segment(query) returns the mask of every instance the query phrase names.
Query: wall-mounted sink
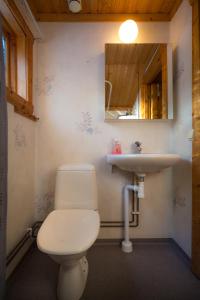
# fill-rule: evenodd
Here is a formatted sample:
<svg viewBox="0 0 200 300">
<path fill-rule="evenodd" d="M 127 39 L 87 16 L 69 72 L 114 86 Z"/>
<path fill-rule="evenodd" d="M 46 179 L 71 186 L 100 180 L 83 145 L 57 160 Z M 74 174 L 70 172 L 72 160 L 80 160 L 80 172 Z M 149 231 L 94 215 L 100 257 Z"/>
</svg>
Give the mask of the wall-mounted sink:
<svg viewBox="0 0 200 300">
<path fill-rule="evenodd" d="M 114 165 L 123 170 L 136 173 L 137 174 L 141 174 L 152 173 L 161 171 L 161 170 L 172 166 L 177 163 L 180 159 L 180 156 L 176 154 L 145 154 L 140 153 L 142 154 L 123 154 L 117 155 L 111 154 L 107 155 L 107 162 L 112 165 Z"/>
<path fill-rule="evenodd" d="M 129 184 L 124 187 L 124 195 L 123 199 L 124 207 L 124 239 L 122 243 L 122 250 L 127 253 L 132 252 L 132 243 L 129 237 L 129 217 L 130 213 L 129 202 L 129 191 L 135 191 L 137 199 L 142 199 L 145 197 L 144 188 L 144 178 L 146 173 L 152 173 L 161 171 L 161 170 L 172 166 L 178 162 L 181 159 L 179 155 L 173 154 L 145 154 L 141 153 L 139 154 L 117 154 L 119 155 L 111 154 L 107 155 L 107 162 L 112 165 L 126 171 L 132 172 L 138 177 L 138 181 L 137 185 L 135 184 Z M 139 211 L 134 211 L 133 214 L 139 214 Z"/>
<path fill-rule="evenodd" d="M 122 250 L 127 253 L 132 252 L 132 243 L 129 237 L 129 217 L 130 213 L 129 202 L 129 191 L 135 191 L 137 199 L 142 199 L 145 197 L 144 188 L 144 178 L 146 173 L 152 173 L 161 171 L 161 170 L 172 166 L 178 162 L 181 159 L 179 155 L 175 154 L 145 154 L 141 153 L 139 154 L 118 154 L 120 155 L 111 154 L 107 155 L 107 162 L 112 165 L 126 171 L 133 172 L 138 178 L 138 184 L 129 184 L 124 187 L 124 195 L 123 199 L 124 207 L 124 239 L 122 243 Z M 131 213 L 139 215 L 139 211 L 135 211 Z"/>
</svg>

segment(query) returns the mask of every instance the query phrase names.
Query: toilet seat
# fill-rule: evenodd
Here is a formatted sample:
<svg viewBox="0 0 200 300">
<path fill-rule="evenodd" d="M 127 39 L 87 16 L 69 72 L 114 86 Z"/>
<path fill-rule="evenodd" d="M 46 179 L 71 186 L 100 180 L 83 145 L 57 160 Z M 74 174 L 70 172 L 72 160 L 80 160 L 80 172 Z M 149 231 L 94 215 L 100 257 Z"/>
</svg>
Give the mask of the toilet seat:
<svg viewBox="0 0 200 300">
<path fill-rule="evenodd" d="M 67 209 L 65 210 L 55 210 L 48 215 L 41 227 L 39 231 L 37 239 L 37 243 L 38 247 L 41 251 L 51 255 L 71 255 L 80 253 L 88 250 L 92 245 L 95 241 L 98 235 L 100 226 L 100 220 L 98 212 L 93 210 L 81 209 Z"/>
</svg>

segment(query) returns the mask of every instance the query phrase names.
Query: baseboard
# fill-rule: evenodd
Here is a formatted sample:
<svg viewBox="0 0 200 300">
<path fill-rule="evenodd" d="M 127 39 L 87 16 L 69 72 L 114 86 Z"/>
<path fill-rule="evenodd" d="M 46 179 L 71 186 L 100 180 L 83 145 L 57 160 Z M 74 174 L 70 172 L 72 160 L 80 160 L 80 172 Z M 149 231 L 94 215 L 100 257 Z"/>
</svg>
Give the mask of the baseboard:
<svg viewBox="0 0 200 300">
<path fill-rule="evenodd" d="M 8 279 L 11 275 L 15 269 L 21 261 L 28 251 L 32 245 L 33 241 L 34 241 L 33 239 L 29 239 L 20 250 L 15 256 L 6 268 L 6 279 Z"/>
<path fill-rule="evenodd" d="M 171 242 L 174 246 L 177 251 L 178 249 L 178 255 L 182 255 L 181 256 L 186 262 L 187 263 L 191 266 L 191 257 L 188 256 L 188 255 L 180 246 L 174 239 L 171 239 Z"/>
<path fill-rule="evenodd" d="M 177 243 L 173 238 L 136 238 L 131 240 L 134 244 L 145 243 L 166 243 L 170 244 L 169 243 L 173 246 L 176 251 L 177 249 L 177 254 L 182 257 L 185 261 L 187 263 L 190 265 L 191 263 L 191 258 L 185 252 Z M 102 245 L 120 245 L 122 241 L 122 239 L 97 239 L 94 245 L 98 246 Z"/>
<path fill-rule="evenodd" d="M 38 230 L 41 225 L 41 222 L 35 222 L 29 229 L 25 234 L 19 241 L 9 254 L 7 255 L 6 260 L 6 278 L 8 278 L 12 273 L 25 255 L 31 246 L 35 239 L 37 235 Z"/>
<path fill-rule="evenodd" d="M 133 239 L 129 239 L 134 243 L 168 243 L 173 239 L 171 238 L 137 238 Z M 104 245 L 109 244 L 116 245 L 120 245 L 123 239 L 97 239 L 95 243 L 95 245 Z"/>
</svg>

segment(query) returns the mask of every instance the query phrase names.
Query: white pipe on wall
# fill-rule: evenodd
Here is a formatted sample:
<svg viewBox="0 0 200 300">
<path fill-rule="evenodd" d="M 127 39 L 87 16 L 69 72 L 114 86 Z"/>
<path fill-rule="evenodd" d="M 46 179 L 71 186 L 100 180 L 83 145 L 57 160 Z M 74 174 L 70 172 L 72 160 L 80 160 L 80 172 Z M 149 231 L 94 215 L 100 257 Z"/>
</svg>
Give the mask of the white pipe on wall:
<svg viewBox="0 0 200 300">
<path fill-rule="evenodd" d="M 109 97 L 107 106 L 107 110 L 108 112 L 110 107 L 110 103 L 112 92 L 112 84 L 109 80 L 105 80 L 105 83 L 109 84 L 110 89 L 109 92 Z"/>
<path fill-rule="evenodd" d="M 122 251 L 128 253 L 132 252 L 133 248 L 132 243 L 130 240 L 129 235 L 129 191 L 137 192 L 138 194 L 138 198 L 144 198 L 144 182 L 143 177 L 138 177 L 143 180 L 140 180 L 138 185 L 126 185 L 124 188 L 124 239 L 122 243 Z"/>
</svg>

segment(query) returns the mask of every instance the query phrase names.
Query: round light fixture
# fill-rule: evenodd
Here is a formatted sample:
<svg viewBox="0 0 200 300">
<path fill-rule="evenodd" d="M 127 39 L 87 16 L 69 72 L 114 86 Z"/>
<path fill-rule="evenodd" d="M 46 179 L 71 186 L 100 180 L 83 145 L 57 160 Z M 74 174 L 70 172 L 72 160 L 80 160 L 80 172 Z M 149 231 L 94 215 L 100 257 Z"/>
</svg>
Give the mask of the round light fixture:
<svg viewBox="0 0 200 300">
<path fill-rule="evenodd" d="M 76 13 L 80 12 L 81 8 L 82 8 L 81 5 L 81 0 L 68 0 L 69 8 L 69 9 L 71 12 Z"/>
<path fill-rule="evenodd" d="M 122 42 L 126 43 L 130 43 L 134 42 L 138 35 L 138 27 L 136 22 L 132 20 L 128 20 L 124 22 L 123 22 L 120 27 L 119 30 L 119 37 Z"/>
</svg>

